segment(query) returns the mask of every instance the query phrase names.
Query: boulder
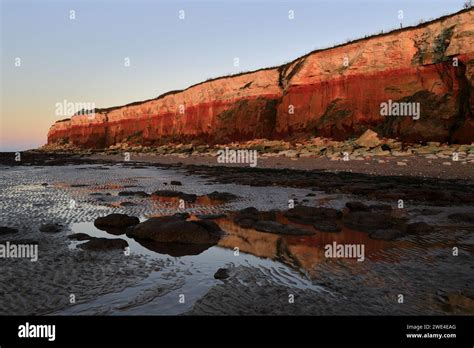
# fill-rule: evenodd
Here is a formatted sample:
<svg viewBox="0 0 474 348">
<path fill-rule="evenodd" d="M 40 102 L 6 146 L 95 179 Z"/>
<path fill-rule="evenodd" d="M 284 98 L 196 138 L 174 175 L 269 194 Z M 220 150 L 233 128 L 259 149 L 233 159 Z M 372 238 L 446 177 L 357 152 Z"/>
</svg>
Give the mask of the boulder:
<svg viewBox="0 0 474 348">
<path fill-rule="evenodd" d="M 239 197 L 231 193 L 225 192 L 219 192 L 215 191 L 206 195 L 209 199 L 222 202 L 227 202 L 235 200 Z"/>
<path fill-rule="evenodd" d="M 336 209 L 323 207 L 297 206 L 292 209 L 287 210 L 284 214 L 289 220 L 296 223 L 305 224 L 309 224 L 311 225 L 318 221 L 325 220 L 335 220 L 341 217 L 342 213 Z"/>
<path fill-rule="evenodd" d="M 93 238 L 94 238 L 85 233 L 75 233 L 67 236 L 68 239 L 80 241 L 89 240 Z"/>
<path fill-rule="evenodd" d="M 373 148 L 378 146 L 381 144 L 381 140 L 378 138 L 378 134 L 375 132 L 369 129 L 367 129 L 356 141 L 355 139 L 355 144 L 356 144 L 361 147 Z"/>
<path fill-rule="evenodd" d="M 61 231 L 62 231 L 63 227 L 61 224 L 53 223 L 48 223 L 40 226 L 39 230 L 42 232 L 51 233 L 57 233 Z"/>
<path fill-rule="evenodd" d="M 120 239 L 97 238 L 93 238 L 88 241 L 82 244 L 78 245 L 78 247 L 84 250 L 93 251 L 104 251 L 117 250 L 121 250 L 125 249 L 128 245 L 127 241 Z"/>
<path fill-rule="evenodd" d="M 197 199 L 197 195 L 193 194 L 189 194 L 177 191 L 169 190 L 158 190 L 154 192 L 153 191 L 152 196 L 162 197 L 173 198 L 183 199 L 186 202 L 190 203 L 194 203 Z"/>
<path fill-rule="evenodd" d="M 125 214 L 113 213 L 115 214 L 110 214 L 106 216 L 97 218 L 94 222 L 95 226 L 100 229 L 105 230 L 112 228 L 127 228 L 128 226 L 132 226 L 137 224 L 140 222 L 138 218 L 133 216 L 129 216 Z"/>
<path fill-rule="evenodd" d="M 211 221 L 186 221 L 178 217 L 172 216 L 162 216 L 164 217 L 151 218 L 135 226 L 134 228 L 127 231 L 127 235 L 140 239 L 148 239 L 160 242 L 188 243 L 193 244 L 210 244 L 215 243 L 220 239 L 221 231 L 217 224 Z"/>
<path fill-rule="evenodd" d="M 344 216 L 343 221 L 344 225 L 352 229 L 360 231 L 369 232 L 374 232 L 378 230 L 389 229 L 394 229 L 403 230 L 405 227 L 405 221 L 401 219 L 394 218 L 390 215 L 382 212 L 352 212 Z"/>
<path fill-rule="evenodd" d="M 230 275 L 228 269 L 223 268 L 219 268 L 215 274 L 214 273 L 214 278 L 222 280 L 223 279 L 227 279 Z"/>
<path fill-rule="evenodd" d="M 202 220 L 210 220 L 222 218 L 224 218 L 228 215 L 221 213 L 223 214 L 204 214 L 196 215 L 196 217 Z"/>
<path fill-rule="evenodd" d="M 117 194 L 120 196 L 131 196 L 144 197 L 148 197 L 151 195 L 143 191 L 122 191 Z"/>
<path fill-rule="evenodd" d="M 13 228 L 5 226 L 0 226 L 0 235 L 13 234 L 18 232 L 18 229 Z"/>
</svg>

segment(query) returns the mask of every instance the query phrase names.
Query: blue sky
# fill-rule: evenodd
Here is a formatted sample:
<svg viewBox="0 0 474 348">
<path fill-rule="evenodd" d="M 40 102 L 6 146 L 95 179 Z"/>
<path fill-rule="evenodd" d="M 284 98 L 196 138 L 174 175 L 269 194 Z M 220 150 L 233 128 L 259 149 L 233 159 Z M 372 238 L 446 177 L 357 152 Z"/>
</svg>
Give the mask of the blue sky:
<svg viewBox="0 0 474 348">
<path fill-rule="evenodd" d="M 421 19 L 428 20 L 460 10 L 465 0 L 382 0 L 244 1 L 220 0 L 206 1 L 97 0 L 88 1 L 1 0 L 1 82 L 0 151 L 24 150 L 45 144 L 48 127 L 59 118 L 55 113 L 55 104 L 64 100 L 75 102 L 93 102 L 98 107 L 107 107 L 152 98 L 168 90 L 181 89 L 208 78 L 282 64 L 317 48 L 329 47 L 353 39 L 399 27 L 398 10 L 404 11 L 404 26 L 417 24 Z M 185 10 L 185 20 L 179 20 L 179 10 Z M 14 67 L 16 57 L 21 57 L 21 67 Z M 130 67 L 124 67 L 124 57 L 130 57 Z M 234 67 L 234 57 L 239 57 L 240 67 Z M 290 10 L 296 15 L 292 21 L 287 17 Z M 71 10 L 75 11 L 75 20 L 69 19 Z"/>
</svg>

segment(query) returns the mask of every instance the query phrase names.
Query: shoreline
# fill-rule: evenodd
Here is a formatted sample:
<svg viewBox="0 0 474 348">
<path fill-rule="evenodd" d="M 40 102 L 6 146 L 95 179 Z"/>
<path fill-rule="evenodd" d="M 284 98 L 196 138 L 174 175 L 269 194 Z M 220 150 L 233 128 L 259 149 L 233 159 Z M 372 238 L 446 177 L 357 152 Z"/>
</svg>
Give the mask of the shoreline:
<svg viewBox="0 0 474 348">
<path fill-rule="evenodd" d="M 218 163 L 217 156 L 210 154 L 161 154 L 137 152 L 129 152 L 130 160 L 125 162 L 123 154 L 109 154 L 102 152 L 97 153 L 81 152 L 48 152 L 33 150 L 22 152 L 22 161 L 15 162 L 15 152 L 0 152 L 0 165 L 12 166 L 21 165 L 29 165 L 42 166 L 74 164 L 115 164 L 120 162 L 137 165 L 142 164 L 162 166 L 181 166 L 226 167 L 245 168 L 259 170 L 286 170 L 332 172 L 337 173 L 342 172 L 371 175 L 379 177 L 388 176 L 395 176 L 425 178 L 449 180 L 463 180 L 472 181 L 474 177 L 474 160 L 464 160 L 454 161 L 448 158 L 427 158 L 423 155 L 389 156 L 371 156 L 361 159 L 345 161 L 341 159 L 332 159 L 325 157 L 302 157 L 298 158 L 281 155 L 268 157 L 264 155 L 258 157 L 257 167 L 252 167 L 247 164 L 240 164 Z"/>
</svg>

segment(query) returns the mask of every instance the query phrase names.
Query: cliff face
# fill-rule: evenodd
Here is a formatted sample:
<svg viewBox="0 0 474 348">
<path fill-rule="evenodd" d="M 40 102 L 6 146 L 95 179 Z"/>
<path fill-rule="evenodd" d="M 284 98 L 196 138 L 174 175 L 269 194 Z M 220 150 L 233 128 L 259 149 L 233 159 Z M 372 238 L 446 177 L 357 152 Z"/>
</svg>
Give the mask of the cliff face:
<svg viewBox="0 0 474 348">
<path fill-rule="evenodd" d="M 324 50 L 316 51 L 283 66 L 211 80 L 191 87 L 183 91 L 171 92 L 155 99 L 107 109 L 96 110 L 95 116 L 75 115 L 71 119 L 55 122 L 48 134 L 48 144 L 71 143 L 77 146 L 100 148 L 123 142 L 150 145 L 173 142 L 219 143 L 257 138 L 283 138 L 316 135 L 342 140 L 360 135 L 365 129 L 370 128 L 387 137 L 396 137 L 407 142 L 430 141 L 469 143 L 474 141 L 473 93 L 474 67 L 474 10 L 468 10 L 422 25 L 364 39 Z M 420 111 L 419 119 L 403 116 L 381 116 L 381 103 L 390 102 L 419 103 Z"/>
</svg>

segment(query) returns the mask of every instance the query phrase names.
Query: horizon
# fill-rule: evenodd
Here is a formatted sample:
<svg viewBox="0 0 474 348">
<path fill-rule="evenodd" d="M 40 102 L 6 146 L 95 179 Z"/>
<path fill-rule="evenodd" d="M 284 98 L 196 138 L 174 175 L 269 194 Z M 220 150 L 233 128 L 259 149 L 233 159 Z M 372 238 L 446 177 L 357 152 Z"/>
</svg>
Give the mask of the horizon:
<svg viewBox="0 0 474 348">
<path fill-rule="evenodd" d="M 464 1 L 439 0 L 434 2 L 422 1 L 412 5 L 409 1 L 380 3 L 369 0 L 362 2 L 373 5 L 369 11 L 363 6 L 345 1 L 305 1 L 272 3 L 269 9 L 267 0 L 254 3 L 230 1 L 168 2 L 151 3 L 145 0 L 137 2 L 121 1 L 112 3 L 106 0 L 95 3 L 87 1 L 43 1 L 39 2 L 1 0 L 2 32 L 2 62 L 13 62 L 8 65 L 2 63 L 1 98 L 1 130 L 0 151 L 21 151 L 45 145 L 48 128 L 56 121 L 66 118 L 55 114 L 55 105 L 64 101 L 80 103 L 91 102 L 100 109 L 152 99 L 164 93 L 188 88 L 207 80 L 279 66 L 318 49 L 326 49 L 379 33 L 399 29 L 398 8 L 404 11 L 403 27 L 416 26 L 423 18 L 424 22 L 461 11 Z M 139 15 L 135 20 L 144 26 L 152 11 L 142 5 L 158 6 L 164 22 L 150 32 L 140 31 L 140 26 L 124 33 L 133 48 L 112 53 L 99 49 L 98 64 L 93 55 L 73 55 L 71 66 L 67 55 L 57 55 L 66 46 L 65 53 L 69 53 L 67 39 L 58 48 L 55 39 L 65 39 L 65 35 L 77 35 L 78 43 L 74 48 L 83 44 L 92 46 L 92 52 L 109 41 L 88 42 L 89 36 L 100 32 L 89 28 L 88 23 L 98 23 L 94 17 L 117 12 L 101 25 L 116 25 L 116 20 L 133 13 Z M 334 30 L 327 36 L 317 39 L 309 37 L 335 25 L 325 14 L 340 11 L 341 2 L 346 5 L 344 30 Z M 134 42 L 138 35 L 152 36 L 159 29 L 165 30 L 164 41 L 155 50 L 147 51 L 149 41 Z M 39 41 L 31 42 L 31 32 L 38 18 L 43 18 L 48 25 L 38 36 L 52 34 Z M 229 24 L 240 21 L 244 15 L 249 16 L 247 34 L 252 34 L 250 39 Z M 196 38 L 202 39 L 209 44 L 217 40 L 219 50 L 209 50 L 207 45 L 198 45 Z M 60 32 L 54 31 L 56 22 L 52 18 L 67 26 L 76 26 Z M 121 42 L 123 31 L 111 30 L 113 42 Z M 270 25 L 262 28 L 259 21 L 262 14 L 267 14 Z M 30 27 L 21 27 L 21 19 L 26 16 L 33 20 Z M 363 9 L 362 17 L 352 15 L 351 8 Z M 262 46 L 259 40 L 273 34 L 277 30 L 276 34 Z M 193 69 L 191 62 L 202 64 L 203 69 Z M 43 87 L 44 80 L 53 81 L 53 86 Z M 164 57 L 160 48 L 172 49 Z M 226 16 L 229 4 L 236 9 Z M 301 10 L 303 5 L 320 11 Z M 290 21 L 287 13 L 294 10 L 294 18 Z M 73 5 L 75 19 L 68 18 Z M 240 65 L 236 68 L 233 61 L 238 56 Z M 17 58 L 21 58 L 21 66 L 13 65 Z M 36 50 L 44 43 L 49 50 Z M 207 23 L 208 18 L 217 19 L 217 23 Z M 83 76 L 91 76 L 93 81 L 84 81 Z M 179 19 L 181 9 L 184 9 L 184 19 Z M 26 4 L 32 5 L 25 12 L 22 6 Z M 324 12 L 313 6 L 324 5 Z M 185 39 L 181 42 L 171 41 L 175 38 Z M 199 26 L 199 22 L 205 20 L 206 26 Z M 44 10 L 52 4 L 52 11 Z M 122 89 L 109 90 L 119 85 Z M 206 35 L 210 31 L 218 36 Z M 227 40 L 229 35 L 237 41 Z M 130 64 L 124 67 L 127 57 Z M 198 54 L 190 55 L 197 48 Z M 365 17 L 373 19 L 369 24 Z M 216 33 L 212 29 L 223 29 Z M 169 60 L 174 61 L 167 67 Z M 322 15 L 321 22 L 316 21 Z"/>
</svg>

